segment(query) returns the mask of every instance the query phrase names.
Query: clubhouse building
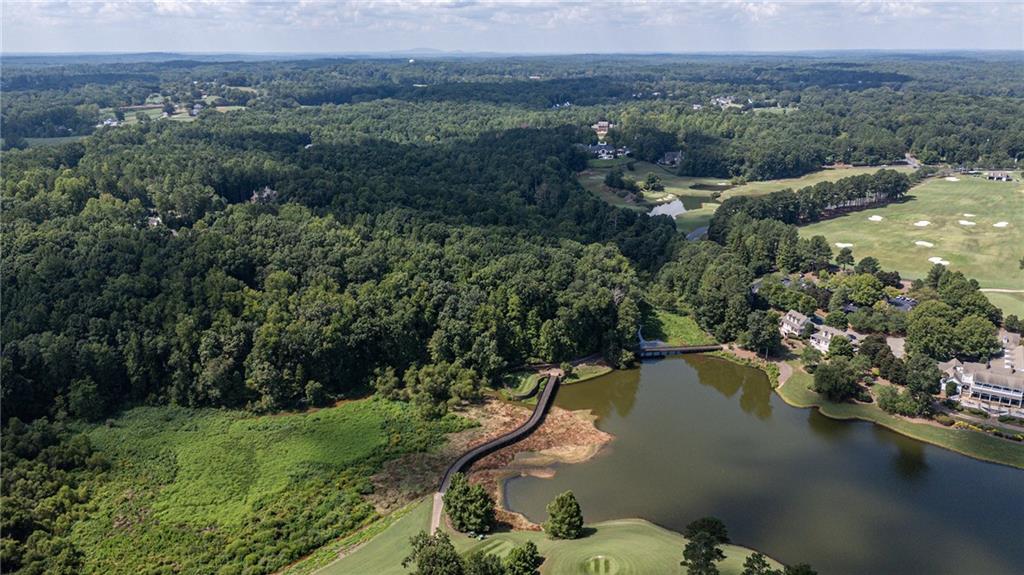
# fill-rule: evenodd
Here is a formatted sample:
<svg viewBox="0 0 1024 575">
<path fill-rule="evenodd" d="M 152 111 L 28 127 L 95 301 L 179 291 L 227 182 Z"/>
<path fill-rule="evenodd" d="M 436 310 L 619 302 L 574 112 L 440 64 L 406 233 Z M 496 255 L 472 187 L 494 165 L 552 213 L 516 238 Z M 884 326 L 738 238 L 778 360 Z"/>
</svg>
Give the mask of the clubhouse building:
<svg viewBox="0 0 1024 575">
<path fill-rule="evenodd" d="M 993 358 L 987 362 L 961 362 L 955 359 L 939 365 L 946 375 L 944 382 L 954 382 L 958 391 L 956 398 L 963 406 L 979 408 L 993 415 L 1008 415 L 1024 417 L 1024 348 L 1021 344 L 1021 335 L 1000 330 L 1000 339 L 1004 348 L 1003 357 Z"/>
</svg>

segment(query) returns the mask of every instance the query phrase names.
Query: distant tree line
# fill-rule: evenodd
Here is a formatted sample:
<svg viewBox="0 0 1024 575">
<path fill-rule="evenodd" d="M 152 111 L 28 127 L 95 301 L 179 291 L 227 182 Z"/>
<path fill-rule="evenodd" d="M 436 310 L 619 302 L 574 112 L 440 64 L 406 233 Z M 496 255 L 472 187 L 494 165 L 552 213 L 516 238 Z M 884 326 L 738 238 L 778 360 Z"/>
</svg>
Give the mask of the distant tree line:
<svg viewBox="0 0 1024 575">
<path fill-rule="evenodd" d="M 848 210 L 865 208 L 901 199 L 910 188 L 910 180 L 907 175 L 891 170 L 880 170 L 873 174 L 865 174 L 844 178 L 834 182 L 826 181 L 794 191 L 788 189 L 762 196 L 738 196 L 727 199 L 716 211 L 709 225 L 709 236 L 712 240 L 721 241 L 728 235 L 730 222 L 735 215 L 741 213 L 755 219 L 768 219 L 794 225 L 807 224 Z"/>
</svg>

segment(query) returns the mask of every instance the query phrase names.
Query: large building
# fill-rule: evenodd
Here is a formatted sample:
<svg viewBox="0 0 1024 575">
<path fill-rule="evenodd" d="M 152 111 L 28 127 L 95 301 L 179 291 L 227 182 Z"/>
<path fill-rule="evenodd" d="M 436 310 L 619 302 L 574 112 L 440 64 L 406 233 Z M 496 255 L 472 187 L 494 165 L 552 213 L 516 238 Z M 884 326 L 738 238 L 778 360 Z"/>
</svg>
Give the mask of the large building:
<svg viewBox="0 0 1024 575">
<path fill-rule="evenodd" d="M 1024 348 L 1021 344 L 1021 336 L 1002 330 L 999 335 L 1004 348 L 1002 357 L 993 358 L 987 362 L 961 362 L 955 359 L 939 365 L 947 375 L 945 382 L 954 382 L 958 391 L 956 397 L 963 406 L 980 408 L 994 415 L 1012 415 L 1024 418 Z"/>
</svg>

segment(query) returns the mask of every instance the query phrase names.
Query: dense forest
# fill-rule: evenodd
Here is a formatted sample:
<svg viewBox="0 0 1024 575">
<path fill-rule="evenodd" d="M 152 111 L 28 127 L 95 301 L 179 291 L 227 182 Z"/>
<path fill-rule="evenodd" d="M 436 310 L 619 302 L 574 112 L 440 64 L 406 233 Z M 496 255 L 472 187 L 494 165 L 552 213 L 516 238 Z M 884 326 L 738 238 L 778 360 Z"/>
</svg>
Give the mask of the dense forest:
<svg viewBox="0 0 1024 575">
<path fill-rule="evenodd" d="M 135 405 L 222 407 L 269 414 L 373 393 L 414 403 L 429 418 L 442 418 L 450 404 L 475 398 L 504 372 L 530 362 L 559 362 L 598 353 L 613 366 L 630 365 L 638 327 L 651 306 L 689 313 L 716 338 L 755 348 L 778 329 L 769 307 L 826 308 L 858 299 L 854 288 L 750 291 L 751 283 L 764 274 L 827 271 L 835 255 L 823 237 L 799 238 L 795 225 L 902 197 L 916 179 L 890 170 L 757 198 L 729 198 L 711 221 L 710 241 L 687 242 L 670 218 L 611 206 L 585 190 L 575 176 L 589 165 L 583 145 L 597 140 L 589 124 L 604 118 L 617 124 L 607 137 L 647 161 L 681 149 L 680 174 L 763 180 L 805 174 L 830 163 L 877 164 L 901 162 L 909 152 L 923 161 L 990 167 L 1011 165 L 1024 151 L 1024 69 L 997 54 L 958 59 L 886 56 L 882 58 L 676 57 L 451 59 L 403 60 L 337 59 L 281 62 L 149 61 L 118 62 L 5 58 L 2 113 L 2 354 L 0 358 L 5 478 L 3 560 L 28 572 L 77 572 L 78 552 L 58 536 L 88 495 L 82 485 L 109 465 L 71 423 L 101 421 Z M 915 345 L 938 357 L 964 350 L 923 335 L 950 329 L 965 317 L 1002 318 L 967 279 L 950 273 L 921 286 L 946 306 L 906 328 Z M 131 115 L 142 106 L 178 113 L 207 105 L 185 121 Z M 899 273 L 870 269 L 862 283 L 892 285 Z M 89 135 L 78 141 L 34 148 L 27 139 Z M 281 552 L 278 565 L 305 549 Z M 106 118 L 135 121 L 97 127 Z M 864 325 L 889 318 L 856 317 Z"/>
</svg>

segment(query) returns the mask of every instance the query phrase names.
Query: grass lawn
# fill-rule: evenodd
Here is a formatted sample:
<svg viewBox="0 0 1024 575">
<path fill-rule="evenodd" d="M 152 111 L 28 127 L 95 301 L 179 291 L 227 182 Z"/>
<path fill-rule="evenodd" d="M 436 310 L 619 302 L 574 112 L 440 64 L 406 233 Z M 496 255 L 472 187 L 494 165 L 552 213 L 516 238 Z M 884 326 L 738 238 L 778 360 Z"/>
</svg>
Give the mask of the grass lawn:
<svg viewBox="0 0 1024 575">
<path fill-rule="evenodd" d="M 701 328 L 692 317 L 680 315 L 659 309 L 655 310 L 644 318 L 642 333 L 645 340 L 661 340 L 670 345 L 695 345 L 712 344 L 716 341 Z"/>
<path fill-rule="evenodd" d="M 859 419 L 875 423 L 912 438 L 983 460 L 1024 468 L 1024 446 L 977 431 L 955 429 L 912 421 L 886 413 L 875 404 L 834 403 L 830 402 L 812 390 L 813 377 L 802 370 L 798 362 L 789 362 L 795 372 L 782 387 L 776 388 L 777 392 L 788 404 L 802 408 L 817 407 L 823 415 L 836 419 Z"/>
<path fill-rule="evenodd" d="M 95 446 L 114 463 L 111 472 L 93 486 L 94 493 L 87 516 L 74 527 L 71 540 L 84 552 L 85 573 L 133 573 L 165 570 L 182 573 L 216 573 L 221 566 L 259 565 L 259 572 L 272 572 L 334 539 L 352 533 L 378 517 L 364 495 L 373 490 L 368 478 L 387 460 L 404 453 L 427 450 L 443 442 L 445 433 L 463 425 L 456 417 L 430 423 L 421 419 L 411 405 L 368 399 L 349 402 L 312 412 L 257 417 L 240 411 L 162 407 L 135 408 L 110 423 L 87 430 Z"/>
<path fill-rule="evenodd" d="M 824 181 L 834 181 L 844 178 L 864 174 L 871 174 L 883 168 L 872 166 L 870 167 L 853 167 L 847 168 L 825 169 L 807 174 L 801 177 L 766 181 L 752 182 L 729 189 L 723 193 L 723 200 L 734 196 L 747 195 L 755 196 L 767 194 L 787 188 L 797 189 L 815 184 Z M 888 168 L 905 173 L 909 173 L 914 170 L 908 166 L 893 166 Z"/>
<path fill-rule="evenodd" d="M 506 375 L 503 382 L 504 386 L 503 392 L 505 396 L 515 399 L 520 399 L 530 397 L 534 395 L 539 387 L 541 382 L 547 376 L 531 371 L 518 371 Z"/>
<path fill-rule="evenodd" d="M 581 364 L 573 367 L 572 373 L 562 384 L 572 384 L 586 381 L 604 375 L 613 371 L 612 368 L 604 365 L 590 364 Z"/>
<path fill-rule="evenodd" d="M 583 539 L 568 541 L 552 541 L 540 532 L 520 531 L 496 533 L 481 541 L 458 534 L 451 534 L 456 547 L 463 555 L 478 549 L 503 556 L 513 547 L 533 540 L 546 560 L 540 570 L 543 575 L 584 575 L 683 574 L 687 571 L 679 565 L 686 540 L 679 534 L 638 519 L 624 519 L 594 524 L 592 533 Z M 409 573 L 399 565 L 407 552 L 408 538 L 429 526 L 430 500 L 426 498 L 412 511 L 397 521 L 380 535 L 342 559 L 317 572 L 321 575 L 343 575 L 369 573 L 380 575 L 404 575 Z M 741 573 L 743 560 L 752 552 L 740 546 L 723 546 L 727 559 L 717 565 L 724 575 Z"/>
<path fill-rule="evenodd" d="M 1015 314 L 1019 317 L 1024 318 L 1024 292 L 1020 293 L 1011 293 L 985 292 L 986 297 L 995 305 L 999 307 L 1003 310 L 1005 315 Z"/>
<path fill-rule="evenodd" d="M 977 279 L 983 288 L 1024 289 L 1024 270 L 1019 269 L 1018 261 L 1024 254 L 1024 183 L 990 182 L 973 176 L 959 176 L 959 181 L 931 179 L 911 190 L 908 201 L 854 213 L 801 228 L 801 236 L 824 235 L 833 246 L 836 242 L 851 243 L 856 259 L 871 255 L 878 258 L 884 268 L 897 270 L 906 278 L 924 277 L 933 264 L 927 260 L 931 257 L 939 257 L 950 262 L 950 269 L 962 271 L 969 277 Z M 1011 303 L 1020 313 L 1023 299 L 1003 294 L 992 298 L 1000 304 Z M 931 222 L 925 227 L 914 226 L 921 221 Z M 882 216 L 882 221 L 869 221 L 872 216 Z M 993 227 L 999 222 L 1008 222 L 1005 227 Z M 962 226 L 961 220 L 975 224 Z M 933 245 L 917 245 L 918 240 Z"/>
<path fill-rule="evenodd" d="M 708 226 L 711 218 L 720 204 L 713 202 L 704 202 L 701 208 L 689 210 L 682 214 L 678 215 L 675 219 L 677 231 L 684 234 L 687 234 L 699 228 Z"/>
</svg>

